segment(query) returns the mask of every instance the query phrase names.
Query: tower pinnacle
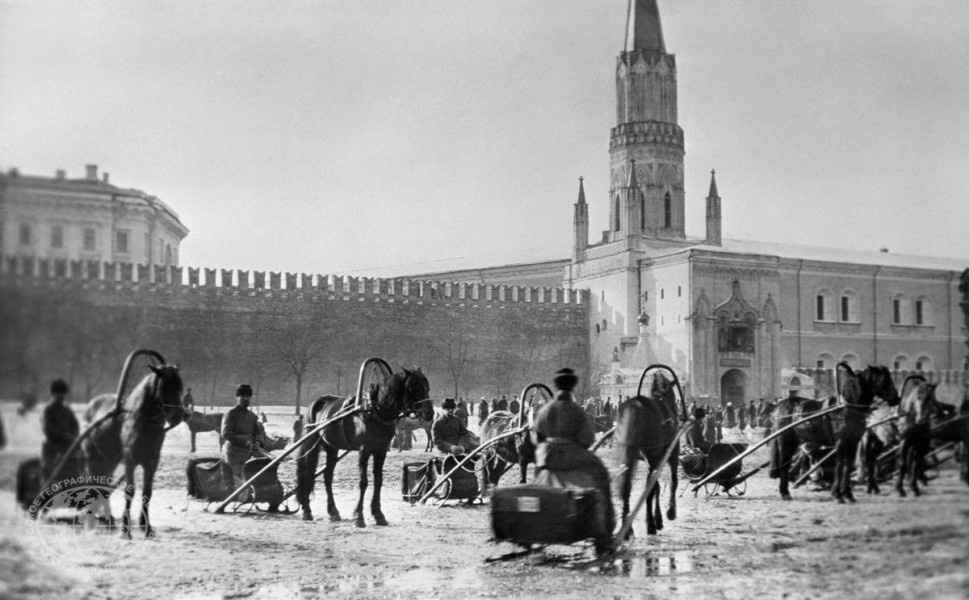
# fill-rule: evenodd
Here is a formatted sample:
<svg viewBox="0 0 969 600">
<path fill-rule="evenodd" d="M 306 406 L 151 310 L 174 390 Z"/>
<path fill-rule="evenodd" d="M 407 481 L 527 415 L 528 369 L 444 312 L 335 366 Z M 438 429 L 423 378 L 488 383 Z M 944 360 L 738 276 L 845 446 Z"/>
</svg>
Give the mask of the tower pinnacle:
<svg viewBox="0 0 969 600">
<path fill-rule="evenodd" d="M 629 8 L 627 20 L 627 29 L 624 52 L 632 52 L 638 50 L 643 50 L 666 53 L 659 12 L 656 0 L 629 0 Z"/>
</svg>

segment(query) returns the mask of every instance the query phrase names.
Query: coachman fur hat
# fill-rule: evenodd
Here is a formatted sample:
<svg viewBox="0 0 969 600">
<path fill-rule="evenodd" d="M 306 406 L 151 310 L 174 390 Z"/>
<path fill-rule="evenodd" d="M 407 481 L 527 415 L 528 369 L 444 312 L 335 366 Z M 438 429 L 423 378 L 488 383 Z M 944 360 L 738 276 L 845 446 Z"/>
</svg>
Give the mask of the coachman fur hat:
<svg viewBox="0 0 969 600">
<path fill-rule="evenodd" d="M 452 398 L 448 398 L 443 401 L 442 405 L 442 409 L 446 410 L 451 409 L 456 409 L 457 407 L 455 400 Z"/>
<path fill-rule="evenodd" d="M 252 388 L 247 384 L 242 384 L 237 387 L 236 394 L 237 397 L 245 396 L 250 397 L 252 396 Z"/>
<path fill-rule="evenodd" d="M 66 381 L 59 378 L 51 382 L 50 387 L 50 394 L 67 394 L 69 391 L 69 387 Z"/>
<path fill-rule="evenodd" d="M 563 391 L 571 391 L 578 384 L 578 378 L 575 374 L 574 370 L 569 368 L 563 368 L 556 372 L 553 382 L 556 387 L 557 388 Z"/>
</svg>

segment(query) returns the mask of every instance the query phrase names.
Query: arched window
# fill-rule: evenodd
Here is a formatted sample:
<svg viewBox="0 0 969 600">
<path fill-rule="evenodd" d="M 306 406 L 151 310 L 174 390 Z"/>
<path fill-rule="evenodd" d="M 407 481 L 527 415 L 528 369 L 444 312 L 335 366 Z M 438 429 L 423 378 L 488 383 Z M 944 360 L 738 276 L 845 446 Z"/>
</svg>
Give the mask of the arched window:
<svg viewBox="0 0 969 600">
<path fill-rule="evenodd" d="M 833 295 L 830 290 L 822 289 L 816 293 L 815 320 L 818 321 L 833 321 L 833 310 L 832 301 Z"/>
<path fill-rule="evenodd" d="M 853 353 L 848 353 L 843 355 L 840 362 L 846 363 L 854 370 L 858 370 L 861 366 L 859 357 Z"/>
<path fill-rule="evenodd" d="M 670 192 L 666 192 L 664 200 L 664 225 L 667 229 L 672 227 L 672 204 Z"/>
<path fill-rule="evenodd" d="M 845 290 L 841 293 L 839 305 L 839 320 L 842 322 L 856 323 L 860 321 L 860 313 L 858 305 L 858 295 L 852 290 Z"/>
<path fill-rule="evenodd" d="M 909 358 L 905 355 L 897 355 L 893 361 L 893 370 L 909 370 Z"/>
<path fill-rule="evenodd" d="M 601 329 L 602 331 L 606 331 L 607 329 L 607 320 L 603 320 L 601 325 Z"/>
<path fill-rule="evenodd" d="M 828 353 L 823 353 L 818 355 L 817 362 L 816 364 L 818 369 L 830 369 L 834 368 L 835 363 L 832 355 Z"/>
<path fill-rule="evenodd" d="M 601 332 L 599 323 L 598 325 L 597 323 L 595 326 L 595 333 L 598 334 Z"/>
<path fill-rule="evenodd" d="M 930 305 L 928 298 L 924 296 L 917 298 L 915 305 L 915 325 L 928 325 L 932 324 Z"/>
<path fill-rule="evenodd" d="M 166 246 L 165 255 L 165 266 L 171 266 L 173 263 L 173 259 L 172 248 L 170 244 Z"/>
<path fill-rule="evenodd" d="M 915 368 L 918 371 L 929 371 L 933 370 L 933 366 L 931 357 L 924 355 L 920 355 L 916 361 Z"/>
<path fill-rule="evenodd" d="M 615 379 L 615 384 L 618 385 L 622 385 L 623 383 L 623 379 L 621 375 L 617 375 Z"/>
<path fill-rule="evenodd" d="M 621 225 L 621 206 L 620 197 L 617 195 L 614 202 L 614 226 L 613 230 L 616 232 L 620 231 Z"/>
<path fill-rule="evenodd" d="M 903 294 L 896 294 L 893 299 L 892 306 L 892 324 L 906 324 L 911 323 L 910 312 L 910 305 L 908 297 Z"/>
<path fill-rule="evenodd" d="M 19 230 L 19 241 L 21 246 L 30 246 L 32 243 L 32 229 L 30 223 L 21 223 Z"/>
</svg>

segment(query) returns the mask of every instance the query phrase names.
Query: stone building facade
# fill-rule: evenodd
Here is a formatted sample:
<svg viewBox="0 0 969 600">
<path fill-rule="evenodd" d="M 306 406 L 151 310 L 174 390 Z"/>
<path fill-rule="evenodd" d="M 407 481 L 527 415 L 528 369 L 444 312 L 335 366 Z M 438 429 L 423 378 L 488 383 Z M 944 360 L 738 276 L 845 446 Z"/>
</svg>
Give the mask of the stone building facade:
<svg viewBox="0 0 969 600">
<path fill-rule="evenodd" d="M 684 177 L 685 135 L 678 122 L 676 59 L 666 49 L 657 0 L 630 1 L 625 42 L 616 62 L 617 120 L 609 136 L 610 187 L 603 203 L 589 204 L 582 179 L 573 211 L 573 256 L 531 265 L 516 264 L 521 286 L 558 275 L 566 288 L 589 290 L 590 372 L 595 373 L 604 395 L 629 395 L 631 375 L 658 361 L 676 367 L 691 397 L 715 403 L 781 396 L 791 389 L 803 393 L 823 393 L 804 382 L 827 379 L 822 374 L 843 360 L 854 367 L 882 363 L 903 374 L 911 371 L 938 372 L 937 380 L 954 383 L 940 393 L 961 398 L 965 335 L 959 311 L 958 275 L 969 263 L 962 261 L 726 239 L 722 237 L 721 198 L 714 172 L 705 201 L 707 227 L 702 237 L 688 235 L 684 228 Z M 609 211 L 608 229 L 590 242 L 589 209 Z M 509 280 L 509 267 L 470 269 L 476 281 Z M 440 278 L 460 278 L 464 271 L 428 274 Z"/>
<path fill-rule="evenodd" d="M 7 256 L 23 256 L 37 259 L 99 261 L 148 265 L 179 265 L 179 245 L 189 232 L 172 208 L 159 199 L 139 190 L 122 188 L 110 183 L 108 172 L 99 177 L 97 165 L 87 165 L 84 178 L 69 178 L 63 170 L 50 177 L 20 174 L 15 168 L 0 174 L 0 254 Z"/>
</svg>

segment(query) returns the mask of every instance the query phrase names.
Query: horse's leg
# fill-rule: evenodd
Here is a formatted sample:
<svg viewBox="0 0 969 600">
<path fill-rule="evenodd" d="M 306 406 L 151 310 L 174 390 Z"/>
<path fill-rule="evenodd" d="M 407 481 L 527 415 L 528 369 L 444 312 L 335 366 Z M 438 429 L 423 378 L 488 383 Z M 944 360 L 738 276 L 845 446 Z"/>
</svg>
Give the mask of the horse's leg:
<svg viewBox="0 0 969 600">
<path fill-rule="evenodd" d="M 379 526 L 385 526 L 389 525 L 381 509 L 381 500 L 380 496 L 383 480 L 383 469 L 386 457 L 386 452 L 378 452 L 373 453 L 373 472 L 374 488 L 371 503 L 371 513 L 375 521 L 375 524 Z"/>
<path fill-rule="evenodd" d="M 143 497 L 140 524 L 145 533 L 146 538 L 154 538 L 155 534 L 153 529 L 150 524 L 149 513 L 149 506 L 153 491 L 153 479 L 159 462 L 156 460 L 148 464 L 143 465 Z"/>
<path fill-rule="evenodd" d="M 121 536 L 126 539 L 131 539 L 130 526 L 130 511 L 134 496 L 135 488 L 134 477 L 135 465 L 126 459 L 124 466 L 125 487 L 124 488 L 125 504 L 122 517 L 122 527 Z"/>
<path fill-rule="evenodd" d="M 196 432 L 190 428 L 190 452 L 195 454 L 196 450 Z"/>
<path fill-rule="evenodd" d="M 365 527 L 366 525 L 363 515 L 363 504 L 365 493 L 368 487 L 368 474 L 367 469 L 370 457 L 370 452 L 367 448 L 362 448 L 359 453 L 358 465 L 359 475 L 359 495 L 357 504 L 354 513 L 355 525 L 358 527 Z"/>
<path fill-rule="evenodd" d="M 852 468 L 857 451 L 859 441 L 856 437 L 851 439 L 843 441 L 843 446 L 840 450 L 839 460 L 842 466 L 841 482 L 842 490 L 842 495 L 849 503 L 856 503 L 852 488 Z"/>
<path fill-rule="evenodd" d="M 900 446 L 898 459 L 899 465 L 899 471 L 898 480 L 896 484 L 896 490 L 900 497 L 905 497 L 906 493 L 904 489 L 904 481 L 908 467 L 908 457 L 910 444 L 908 435 L 905 435 L 900 442 Z"/>
<path fill-rule="evenodd" d="M 791 443 L 785 441 L 785 437 L 783 433 L 780 437 L 775 440 L 776 447 L 773 451 L 777 453 L 775 458 L 777 465 L 777 469 L 779 481 L 779 490 L 782 500 L 788 501 L 792 500 L 789 488 L 789 464 L 792 459 L 796 449 L 790 448 Z"/>
<path fill-rule="evenodd" d="M 630 498 L 633 478 L 637 465 L 637 457 L 627 450 L 624 468 L 621 476 L 620 493 L 622 497 L 622 519 L 624 523 L 630 512 Z M 627 535 L 627 539 L 633 537 L 633 529 L 631 526 Z"/>
<path fill-rule="evenodd" d="M 647 535 L 656 535 L 658 530 L 662 528 L 662 524 L 657 525 L 657 518 L 661 516 L 658 507 L 658 502 L 657 487 L 655 485 L 647 495 L 645 506 L 646 512 Z M 652 475 L 653 469 L 651 466 L 648 470 L 647 481 Z"/>
<path fill-rule="evenodd" d="M 877 458 L 881 451 L 881 442 L 876 436 L 867 436 L 863 441 L 862 450 L 864 461 L 866 484 L 866 492 L 869 494 L 880 494 L 880 489 L 878 485 L 876 469 L 877 467 Z"/>
<path fill-rule="evenodd" d="M 327 497 L 327 510 L 330 522 L 338 522 L 342 520 L 334 500 L 332 486 L 335 469 L 338 459 L 338 452 L 335 448 L 326 447 L 326 465 L 324 471 L 324 484 Z"/>
<path fill-rule="evenodd" d="M 668 462 L 670 469 L 670 496 L 669 505 L 667 513 L 667 518 L 672 521 L 676 519 L 676 493 L 678 484 L 679 451 L 678 446 L 672 454 Z"/>
</svg>

